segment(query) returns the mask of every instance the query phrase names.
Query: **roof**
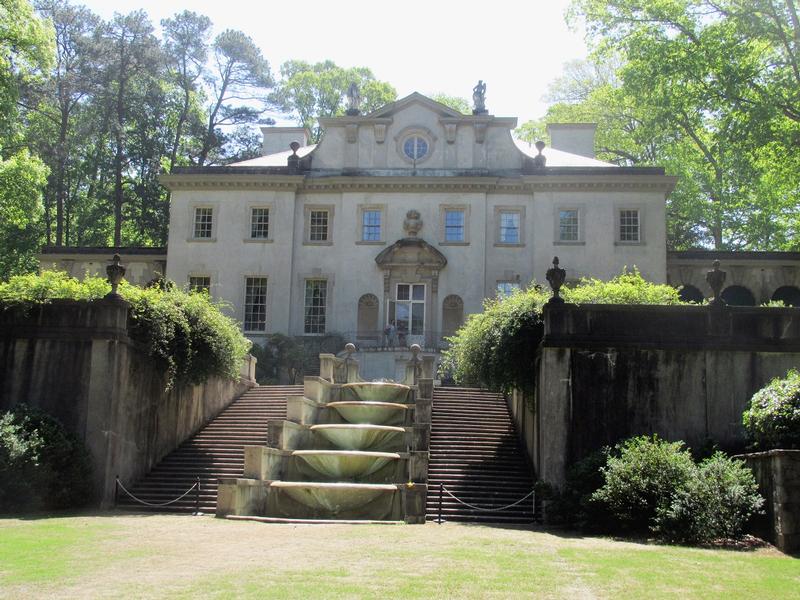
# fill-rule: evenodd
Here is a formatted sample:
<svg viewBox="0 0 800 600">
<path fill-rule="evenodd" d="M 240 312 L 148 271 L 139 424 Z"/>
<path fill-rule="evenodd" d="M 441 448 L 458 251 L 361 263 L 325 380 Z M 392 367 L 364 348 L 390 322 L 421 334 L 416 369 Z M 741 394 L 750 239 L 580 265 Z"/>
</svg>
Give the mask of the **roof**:
<svg viewBox="0 0 800 600">
<path fill-rule="evenodd" d="M 618 167 L 612 163 L 606 162 L 591 158 L 558 150 L 547 145 L 542 152 L 546 159 L 546 167 Z M 514 140 L 518 149 L 528 156 L 533 157 L 538 156 L 538 151 L 533 144 L 519 140 Z"/>
<path fill-rule="evenodd" d="M 281 152 L 262 156 L 247 160 L 225 165 L 227 167 L 256 167 L 261 166 L 270 167 L 274 166 L 279 167 L 286 167 L 288 158 L 294 153 L 290 150 L 286 150 Z M 310 153 L 316 148 L 317 144 L 309 144 L 311 145 L 301 146 L 297 151 L 297 155 L 302 158 Z"/>
</svg>

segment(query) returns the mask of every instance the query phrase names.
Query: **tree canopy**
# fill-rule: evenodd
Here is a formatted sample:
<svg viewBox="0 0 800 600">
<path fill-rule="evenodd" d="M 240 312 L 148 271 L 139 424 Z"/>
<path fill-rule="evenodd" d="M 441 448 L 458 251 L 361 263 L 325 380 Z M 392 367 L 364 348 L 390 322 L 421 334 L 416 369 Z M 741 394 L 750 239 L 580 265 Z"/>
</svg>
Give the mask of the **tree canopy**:
<svg viewBox="0 0 800 600">
<path fill-rule="evenodd" d="M 722 249 L 798 249 L 800 178 L 798 146 L 800 142 L 800 24 L 794 0 L 574 0 L 570 18 L 585 23 L 593 53 L 589 61 L 568 65 L 564 76 L 551 87 L 552 106 L 543 121 L 586 120 L 598 122 L 599 157 L 620 164 L 658 164 L 681 179 L 668 204 L 669 246 L 678 249 L 701 245 Z M 523 125 L 519 134 L 528 139 L 542 135 L 542 122 Z"/>
</svg>

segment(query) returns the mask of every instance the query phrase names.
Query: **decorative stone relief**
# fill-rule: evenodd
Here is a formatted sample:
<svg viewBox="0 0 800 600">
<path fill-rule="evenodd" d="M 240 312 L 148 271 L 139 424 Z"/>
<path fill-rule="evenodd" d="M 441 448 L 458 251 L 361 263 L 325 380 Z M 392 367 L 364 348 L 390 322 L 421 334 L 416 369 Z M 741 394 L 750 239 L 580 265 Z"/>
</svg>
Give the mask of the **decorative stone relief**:
<svg viewBox="0 0 800 600">
<path fill-rule="evenodd" d="M 403 224 L 403 227 L 408 237 L 416 237 L 423 225 L 423 222 L 419 212 L 412 209 L 407 212 L 406 218 Z"/>
<path fill-rule="evenodd" d="M 345 126 L 346 134 L 346 139 L 348 143 L 354 143 L 357 141 L 358 129 L 358 125 L 354 123 L 350 123 Z"/>
<path fill-rule="evenodd" d="M 374 126 L 374 134 L 376 143 L 382 144 L 385 140 L 386 132 L 387 128 L 385 124 L 380 123 L 376 123 Z"/>
<path fill-rule="evenodd" d="M 449 145 L 455 143 L 456 137 L 457 127 L 457 123 L 444 123 L 444 128 L 446 141 Z"/>
<path fill-rule="evenodd" d="M 484 143 L 486 134 L 487 127 L 487 123 L 474 123 L 475 138 L 475 142 L 480 144 Z"/>
</svg>

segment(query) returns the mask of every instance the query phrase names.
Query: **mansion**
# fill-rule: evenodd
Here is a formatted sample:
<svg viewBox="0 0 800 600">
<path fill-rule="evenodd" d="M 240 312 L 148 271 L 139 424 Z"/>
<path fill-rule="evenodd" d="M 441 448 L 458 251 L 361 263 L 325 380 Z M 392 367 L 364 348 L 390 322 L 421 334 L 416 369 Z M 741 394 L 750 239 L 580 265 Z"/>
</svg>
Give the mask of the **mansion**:
<svg viewBox="0 0 800 600">
<path fill-rule="evenodd" d="M 160 272 L 179 284 L 208 289 L 212 296 L 226 301 L 248 337 L 262 344 L 267 334 L 318 335 L 336 331 L 363 348 L 384 346 L 386 328 L 392 326 L 401 345 L 416 343 L 434 349 L 487 299 L 543 278 L 556 255 L 571 281 L 586 276 L 608 279 L 635 265 L 648 280 L 686 286 L 690 296 L 709 294 L 704 277 L 716 252 L 666 253 L 665 200 L 677 181 L 655 167 L 619 167 L 594 158 L 594 124 L 550 125 L 551 146 L 531 145 L 513 139 L 517 118 L 495 117 L 480 109 L 467 116 L 416 92 L 364 116 L 352 105 L 345 116 L 319 119 L 324 133 L 318 144 L 310 144 L 306 129 L 263 126 L 263 156 L 226 166 L 178 167 L 160 179 L 171 193 L 168 249 L 119 249 L 132 281 L 144 283 Z M 764 271 L 764 257 L 727 254 L 728 278 L 729 287 L 744 287 L 755 303 L 771 299 L 777 293 L 800 294 L 800 257 L 791 252 L 769 257 L 772 268 Z M 103 269 L 114 249 L 53 248 L 44 248 L 41 265 L 65 267 L 74 274 Z"/>
</svg>

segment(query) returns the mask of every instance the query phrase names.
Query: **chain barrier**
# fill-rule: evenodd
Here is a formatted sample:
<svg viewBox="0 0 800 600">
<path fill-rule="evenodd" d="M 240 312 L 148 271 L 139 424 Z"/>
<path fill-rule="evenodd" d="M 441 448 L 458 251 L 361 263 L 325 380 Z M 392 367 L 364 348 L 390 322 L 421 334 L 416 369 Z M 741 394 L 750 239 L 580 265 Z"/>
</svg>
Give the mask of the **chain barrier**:
<svg viewBox="0 0 800 600">
<path fill-rule="evenodd" d="M 532 490 L 522 498 L 510 504 L 500 507 L 487 508 L 478 506 L 465 502 L 456 496 L 442 484 L 439 485 L 439 509 L 438 522 L 440 525 L 443 521 L 442 516 L 442 501 L 444 493 L 461 504 L 473 510 L 490 513 L 503 511 L 521 504 L 529 498 L 533 498 L 532 503 L 532 515 L 535 519 L 535 489 Z"/>
<path fill-rule="evenodd" d="M 129 498 L 143 505 L 156 508 L 169 506 L 178 502 L 190 494 L 195 489 L 195 512 L 199 513 L 199 501 L 200 483 L 199 479 L 185 492 L 175 499 L 160 503 L 152 503 L 141 499 L 137 497 L 125 488 L 118 476 L 115 481 L 117 493 L 120 488 Z M 115 494 L 115 505 L 117 502 L 117 498 L 118 494 Z"/>
</svg>

